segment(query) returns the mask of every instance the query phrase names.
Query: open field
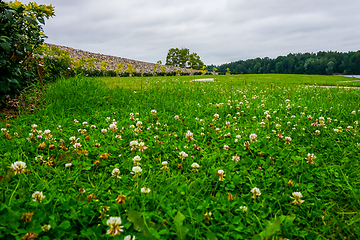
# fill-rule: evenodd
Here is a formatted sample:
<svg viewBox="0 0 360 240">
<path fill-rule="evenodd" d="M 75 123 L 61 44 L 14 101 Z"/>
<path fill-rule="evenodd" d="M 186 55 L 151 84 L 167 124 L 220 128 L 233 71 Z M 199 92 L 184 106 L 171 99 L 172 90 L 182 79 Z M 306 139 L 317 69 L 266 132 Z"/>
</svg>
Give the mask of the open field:
<svg viewBox="0 0 360 240">
<path fill-rule="evenodd" d="M 328 76 L 270 75 L 215 76 L 215 82 L 191 82 L 193 77 L 115 78 L 72 78 L 47 85 L 42 94 L 45 103 L 31 115 L 22 115 L 11 121 L 1 122 L 0 151 L 0 239 L 15 239 L 38 235 L 38 239 L 122 239 L 129 235 L 142 239 L 360 239 L 360 140 L 359 131 L 360 109 L 360 89 L 310 87 L 306 85 L 336 85 L 349 78 Z M 358 81 L 341 85 L 360 86 Z"/>
<path fill-rule="evenodd" d="M 266 84 L 295 85 L 314 85 L 337 86 L 343 86 L 360 87 L 360 83 L 357 78 L 350 78 L 337 76 L 311 75 L 280 74 L 245 74 L 241 75 L 218 75 L 210 76 L 212 75 L 200 76 L 182 76 L 181 81 L 190 81 L 195 79 L 208 78 L 214 78 L 214 80 L 224 83 L 231 84 L 234 86 L 245 86 L 248 84 L 257 84 L 259 83 Z M 171 81 L 177 77 L 167 77 L 159 77 L 155 78 L 139 77 L 126 77 L 124 78 L 112 77 L 102 78 L 109 86 L 119 86 L 124 88 L 137 89 L 149 87 L 157 87 L 153 83 L 153 79 L 159 79 L 171 82 Z"/>
</svg>

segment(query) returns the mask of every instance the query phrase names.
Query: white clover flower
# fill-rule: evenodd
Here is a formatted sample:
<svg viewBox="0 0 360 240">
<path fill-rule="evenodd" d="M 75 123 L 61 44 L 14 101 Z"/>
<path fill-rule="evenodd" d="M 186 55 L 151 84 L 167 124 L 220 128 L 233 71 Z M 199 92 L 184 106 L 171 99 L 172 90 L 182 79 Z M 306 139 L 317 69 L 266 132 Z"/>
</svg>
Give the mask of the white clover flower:
<svg viewBox="0 0 360 240">
<path fill-rule="evenodd" d="M 11 164 L 10 168 L 13 170 L 15 175 L 17 174 L 24 173 L 26 168 L 26 163 L 21 161 L 17 161 L 15 162 L 12 164 Z"/>
<path fill-rule="evenodd" d="M 131 239 L 131 235 L 127 235 L 124 239 L 125 240 L 135 240 L 135 236 L 134 235 Z"/>
<path fill-rule="evenodd" d="M 182 160 L 186 158 L 187 156 L 188 158 L 188 154 L 183 151 L 182 151 L 178 154 L 181 156 L 179 156 Z"/>
<path fill-rule="evenodd" d="M 191 167 L 194 168 L 198 168 L 201 166 L 197 163 L 195 162 L 193 163 L 192 163 Z"/>
<path fill-rule="evenodd" d="M 142 126 L 142 122 L 140 121 L 139 120 L 136 124 L 137 127 L 141 127 Z"/>
<path fill-rule="evenodd" d="M 123 226 L 120 226 L 121 222 L 121 218 L 119 217 L 110 217 L 106 223 L 111 228 L 107 230 L 107 234 L 111 235 L 112 236 L 120 235 L 121 232 L 123 232 Z"/>
<path fill-rule="evenodd" d="M 51 225 L 44 225 L 43 227 L 42 225 L 42 230 L 43 232 L 47 232 L 51 229 Z"/>
<path fill-rule="evenodd" d="M 69 140 L 73 142 L 76 141 L 76 137 L 74 136 L 70 137 Z"/>
<path fill-rule="evenodd" d="M 111 123 L 109 127 L 110 131 L 114 132 L 118 129 L 117 128 L 116 124 L 113 123 L 112 125 Z M 105 133 L 107 132 L 103 132 L 103 130 L 102 129 L 102 132 Z"/>
<path fill-rule="evenodd" d="M 120 170 L 118 168 L 114 168 L 112 172 L 112 176 L 119 178 L 122 178 L 118 175 L 120 174 Z"/>
<path fill-rule="evenodd" d="M 253 133 L 254 134 L 250 134 L 250 137 L 249 135 L 251 142 L 253 142 L 257 141 L 257 135 Z"/>
<path fill-rule="evenodd" d="M 137 155 L 137 157 L 136 155 L 133 159 L 134 164 L 136 165 L 140 165 L 141 157 Z"/>
<path fill-rule="evenodd" d="M 34 192 L 32 195 L 33 201 L 37 201 L 41 202 L 45 197 L 42 192 L 38 191 Z"/>
<path fill-rule="evenodd" d="M 142 168 L 138 166 L 134 166 L 132 169 L 133 172 L 136 173 L 136 174 L 141 172 L 142 170 Z"/>
<path fill-rule="evenodd" d="M 73 146 L 75 147 L 73 148 L 79 149 L 83 146 L 79 143 L 75 143 Z"/>
<path fill-rule="evenodd" d="M 141 193 L 146 194 L 150 193 L 151 190 L 149 188 L 145 187 L 141 188 Z"/>
<path fill-rule="evenodd" d="M 72 165 L 72 163 L 67 163 L 66 162 L 65 167 L 71 167 Z"/>
<path fill-rule="evenodd" d="M 314 164 L 314 162 L 315 164 L 314 159 L 316 159 L 316 156 L 312 153 L 310 154 L 309 152 L 307 156 L 309 157 L 305 158 L 305 159 L 309 161 L 306 161 L 310 164 Z"/>
<path fill-rule="evenodd" d="M 107 129 L 101 129 L 102 134 L 103 133 L 107 133 Z"/>
<path fill-rule="evenodd" d="M 35 124 L 32 124 L 31 127 L 35 129 L 36 128 L 39 126 Z"/>
<path fill-rule="evenodd" d="M 241 158 L 237 155 L 236 155 L 232 157 L 232 159 L 236 164 L 240 159 Z"/>
<path fill-rule="evenodd" d="M 243 213 L 246 213 L 248 209 L 247 206 L 240 206 L 240 210 L 241 209 Z"/>
<path fill-rule="evenodd" d="M 214 116 L 215 119 L 219 119 L 219 114 L 215 113 Z"/>
<path fill-rule="evenodd" d="M 251 190 L 252 195 L 253 194 L 252 198 L 255 199 L 256 199 L 256 197 L 261 195 L 261 192 L 259 188 L 255 187 L 252 189 Z"/>
<path fill-rule="evenodd" d="M 177 115 L 175 115 L 174 118 L 175 120 L 179 120 L 179 116 Z"/>
<path fill-rule="evenodd" d="M 156 115 L 157 111 L 155 110 L 151 110 L 151 114 L 154 115 Z"/>
<path fill-rule="evenodd" d="M 42 161 L 43 160 L 43 156 L 41 155 L 39 155 L 35 157 L 35 160 L 38 161 Z"/>
<path fill-rule="evenodd" d="M 44 133 L 46 135 L 48 135 L 52 132 L 49 130 L 45 130 Z"/>
<path fill-rule="evenodd" d="M 300 205 L 299 204 L 304 202 L 306 200 L 301 200 L 302 196 L 303 197 L 301 193 L 299 192 L 293 192 L 292 195 L 293 197 L 290 196 L 291 199 L 294 199 L 293 203 L 296 205 Z"/>
<path fill-rule="evenodd" d="M 186 139 L 189 141 L 194 140 L 193 135 L 194 134 L 190 132 L 192 131 L 188 130 L 186 134 Z"/>
<path fill-rule="evenodd" d="M 229 150 L 231 148 L 227 145 L 224 145 L 223 148 L 225 150 Z"/>
</svg>

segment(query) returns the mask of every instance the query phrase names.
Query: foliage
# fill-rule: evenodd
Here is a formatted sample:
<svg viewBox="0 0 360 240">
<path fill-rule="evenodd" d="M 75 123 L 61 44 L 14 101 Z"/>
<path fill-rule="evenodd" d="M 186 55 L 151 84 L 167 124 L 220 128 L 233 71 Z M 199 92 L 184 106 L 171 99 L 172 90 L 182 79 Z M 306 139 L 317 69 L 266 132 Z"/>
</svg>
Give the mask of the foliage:
<svg viewBox="0 0 360 240">
<path fill-rule="evenodd" d="M 18 119 L 1 123 L 0 148 L 0 239 L 21 239 L 38 234 L 40 239 L 102 239 L 113 238 L 106 232 L 112 228 L 109 217 L 119 217 L 123 232 L 113 239 L 123 239 L 127 234 L 141 239 L 359 239 L 360 182 L 358 178 L 360 165 L 358 159 L 360 148 L 359 125 L 360 108 L 355 103 L 360 101 L 359 89 L 310 87 L 302 84 L 314 81 L 330 84 L 341 82 L 345 78 L 325 76 L 259 75 L 218 76 L 214 82 L 193 82 L 193 76 L 180 77 L 118 78 L 91 78 L 77 77 L 47 85 L 44 90 L 45 106 L 33 115 L 21 115 Z M 20 161 L 27 165 L 25 169 L 13 168 L 14 163 Z M 134 167 L 140 167 L 143 171 L 134 174 Z M 254 188 L 258 188 L 260 194 L 254 194 Z M 300 198 L 297 203 L 293 196 Z"/>
<path fill-rule="evenodd" d="M 72 61 L 72 65 L 73 64 L 77 73 L 77 74 L 81 74 L 85 72 L 86 71 L 94 71 L 95 69 L 95 62 L 99 61 L 98 60 L 97 58 L 84 58 L 84 56 L 79 57 L 81 58 L 75 59 L 73 57 Z"/>
<path fill-rule="evenodd" d="M 44 67 L 43 72 L 43 76 L 42 78 L 44 82 L 49 81 L 54 81 L 60 77 L 66 77 L 68 69 L 70 70 L 71 64 L 71 60 L 68 52 L 61 50 L 54 46 L 49 47 L 46 45 L 40 45 L 37 49 L 37 54 L 34 55 L 34 57 L 37 61 L 42 63 Z M 74 71 L 69 71 L 70 77 Z"/>
<path fill-rule="evenodd" d="M 38 46 L 43 43 L 45 36 L 42 32 L 43 29 L 41 24 L 45 24 L 45 19 L 55 16 L 53 6 L 40 5 L 31 2 L 27 4 L 23 4 L 18 1 L 5 3 L 1 0 L 0 5 L 0 27 L 1 31 L 0 42 L 0 67 L 1 71 L 0 82 L 0 98 L 4 98 L 8 94 L 12 96 L 16 94 L 27 85 L 35 81 L 37 76 L 36 71 L 38 70 L 32 68 L 32 56 Z"/>
<path fill-rule="evenodd" d="M 189 61 L 188 66 L 194 69 L 199 70 L 205 66 L 203 62 L 200 60 L 200 56 L 197 55 L 197 53 L 193 53 L 189 55 Z"/>
<path fill-rule="evenodd" d="M 203 66 L 201 70 L 201 72 L 204 76 L 207 71 L 206 66 Z"/>
<path fill-rule="evenodd" d="M 122 71 L 124 64 L 124 62 L 122 62 L 118 64 L 115 70 L 115 71 L 117 74 L 121 74 L 123 70 Z"/>
<path fill-rule="evenodd" d="M 346 52 L 348 53 L 334 52 L 330 51 L 326 52 L 321 51 L 317 53 L 297 53 L 293 54 L 291 53 L 286 56 L 280 56 L 275 59 L 271 59 L 267 57 L 254 59 L 242 60 L 217 66 L 219 72 L 225 72 L 226 68 L 230 68 L 231 72 L 247 74 L 279 73 L 286 74 L 317 74 L 321 75 L 342 74 L 347 74 L 360 75 L 360 50 L 356 52 Z M 215 66 L 211 65 L 207 67 L 210 69 Z"/>
<path fill-rule="evenodd" d="M 165 66 L 160 66 L 160 69 L 163 74 L 166 75 L 166 70 Z"/>
<path fill-rule="evenodd" d="M 198 70 L 204 66 L 204 63 L 201 61 L 199 56 L 195 53 L 190 54 L 189 49 L 185 48 L 180 49 L 178 48 L 170 48 L 168 52 L 166 59 L 166 65 L 169 65 L 183 68 L 188 67 L 190 67 Z"/>
<path fill-rule="evenodd" d="M 134 75 L 132 74 L 135 73 L 135 68 L 131 65 L 133 64 L 128 63 L 127 66 L 126 70 L 124 71 L 127 71 L 130 75 L 130 76 Z"/>
<path fill-rule="evenodd" d="M 107 67 L 109 66 L 109 63 L 104 60 L 100 62 L 100 66 L 101 64 L 100 69 L 100 70 L 105 71 L 107 71 Z"/>
</svg>

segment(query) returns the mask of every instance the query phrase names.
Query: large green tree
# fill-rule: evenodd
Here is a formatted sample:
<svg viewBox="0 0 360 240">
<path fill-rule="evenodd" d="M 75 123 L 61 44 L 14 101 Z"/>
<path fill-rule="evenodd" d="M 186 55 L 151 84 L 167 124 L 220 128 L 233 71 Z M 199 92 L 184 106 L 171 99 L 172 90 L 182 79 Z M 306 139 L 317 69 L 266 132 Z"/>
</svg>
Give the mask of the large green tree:
<svg viewBox="0 0 360 240">
<path fill-rule="evenodd" d="M 0 67 L 1 71 L 0 78 L 0 99 L 5 97 L 7 94 L 14 95 L 24 86 L 36 78 L 36 71 L 32 71 L 31 67 L 33 54 L 36 50 L 37 47 L 41 45 L 46 37 L 43 33 L 42 24 L 45 24 L 45 19 L 55 16 L 53 6 L 39 5 L 35 3 L 31 2 L 27 4 L 23 4 L 18 1 L 11 1 L 7 3 L 0 1 Z"/>
<path fill-rule="evenodd" d="M 176 48 L 170 48 L 168 52 L 166 59 L 166 65 L 168 65 L 185 68 L 187 67 L 199 70 L 204 64 L 201 60 L 197 53 L 190 53 L 189 49 L 185 48 L 180 48 L 182 49 Z"/>
</svg>

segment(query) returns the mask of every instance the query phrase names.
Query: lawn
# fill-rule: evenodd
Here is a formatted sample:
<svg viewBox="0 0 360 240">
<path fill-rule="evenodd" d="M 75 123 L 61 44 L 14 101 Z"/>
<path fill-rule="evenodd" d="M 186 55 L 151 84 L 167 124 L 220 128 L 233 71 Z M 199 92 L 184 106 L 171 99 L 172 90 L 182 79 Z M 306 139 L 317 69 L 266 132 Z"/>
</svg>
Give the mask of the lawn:
<svg viewBox="0 0 360 240">
<path fill-rule="evenodd" d="M 0 151 L 0 238 L 9 239 L 103 239 L 162 239 L 360 239 L 360 182 L 359 178 L 360 140 L 359 132 L 360 106 L 360 89 L 354 89 L 313 87 L 308 85 L 340 85 L 360 86 L 359 82 L 341 83 L 352 79 L 331 76 L 285 75 L 227 75 L 214 77 L 215 82 L 193 82 L 195 76 L 138 78 L 92 78 L 76 77 L 47 84 L 39 96 L 42 102 L 32 114 L 22 114 L 16 119 L 1 122 Z M 27 102 L 34 101 L 28 96 Z"/>
</svg>

